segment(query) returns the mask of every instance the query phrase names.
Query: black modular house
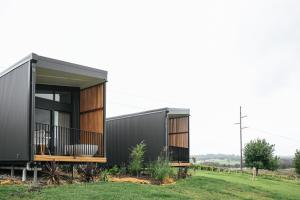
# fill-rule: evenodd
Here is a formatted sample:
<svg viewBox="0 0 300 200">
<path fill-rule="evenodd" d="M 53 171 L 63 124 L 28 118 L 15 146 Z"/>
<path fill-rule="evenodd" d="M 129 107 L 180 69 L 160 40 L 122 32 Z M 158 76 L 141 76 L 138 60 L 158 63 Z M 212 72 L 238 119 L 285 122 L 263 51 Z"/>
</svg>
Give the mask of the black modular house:
<svg viewBox="0 0 300 200">
<path fill-rule="evenodd" d="M 106 163 L 105 124 L 105 92 L 107 77 L 107 72 L 105 71 L 80 65 L 40 56 L 32 53 L 28 56 L 17 63 L 0 74 L 0 165 L 22 165 L 30 163 L 41 163 L 47 161 L 89 163 Z"/>
<path fill-rule="evenodd" d="M 107 163 L 109 166 L 116 165 L 124 165 L 128 164 L 129 160 L 130 149 L 136 145 L 143 141 L 146 145 L 145 162 L 155 161 L 160 156 L 167 156 L 173 166 L 189 166 L 189 157 L 190 145 L 189 141 L 190 137 L 189 124 L 189 118 L 190 114 L 189 109 L 169 108 L 163 108 L 161 109 L 153 110 L 132 114 L 113 117 L 106 119 L 107 144 Z"/>
</svg>

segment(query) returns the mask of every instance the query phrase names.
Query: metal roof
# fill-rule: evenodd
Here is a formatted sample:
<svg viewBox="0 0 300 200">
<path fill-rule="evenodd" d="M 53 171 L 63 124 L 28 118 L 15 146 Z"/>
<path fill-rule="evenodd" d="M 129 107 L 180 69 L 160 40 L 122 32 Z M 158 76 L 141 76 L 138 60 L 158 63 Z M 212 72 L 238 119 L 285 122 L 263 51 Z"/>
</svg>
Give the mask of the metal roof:
<svg viewBox="0 0 300 200">
<path fill-rule="evenodd" d="M 68 62 L 63 61 L 38 55 L 34 53 L 32 53 L 27 56 L 13 65 L 2 72 L 0 73 L 0 77 L 1 77 L 18 67 L 23 64 L 31 60 L 33 60 L 37 61 L 37 65 L 38 67 L 52 69 L 66 72 L 84 75 L 94 77 L 100 78 L 106 81 L 107 79 L 107 71 L 102 70 L 85 66 Z"/>
<path fill-rule="evenodd" d="M 181 115 L 188 116 L 190 115 L 190 109 L 182 108 L 170 108 L 166 107 L 166 108 L 155 109 L 146 111 L 140 112 L 129 114 L 128 114 L 117 116 L 107 118 L 106 121 L 115 120 L 125 118 L 135 117 L 137 116 L 150 114 L 160 112 L 165 112 L 169 115 L 173 116 L 177 116 Z"/>
</svg>

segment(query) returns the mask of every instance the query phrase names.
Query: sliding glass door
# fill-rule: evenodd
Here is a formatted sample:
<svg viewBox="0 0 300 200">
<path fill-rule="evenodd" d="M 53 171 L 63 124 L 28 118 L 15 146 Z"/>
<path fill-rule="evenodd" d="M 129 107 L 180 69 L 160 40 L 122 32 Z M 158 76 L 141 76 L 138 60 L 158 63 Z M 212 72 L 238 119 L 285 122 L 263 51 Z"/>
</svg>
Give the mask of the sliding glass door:
<svg viewBox="0 0 300 200">
<path fill-rule="evenodd" d="M 69 128 L 71 128 L 70 124 L 71 122 L 71 114 L 66 112 L 56 111 L 54 111 L 54 120 L 53 124 L 56 126 L 64 127 Z"/>
<path fill-rule="evenodd" d="M 35 118 L 37 123 L 45 124 L 49 124 L 50 126 L 51 122 L 51 111 L 49 110 L 37 108 L 35 110 Z"/>
<path fill-rule="evenodd" d="M 53 123 L 55 128 L 54 129 L 54 145 L 56 150 L 56 154 L 64 155 L 65 154 L 67 149 L 66 145 L 70 145 L 72 141 L 71 140 L 71 135 L 72 133 L 70 128 L 72 127 L 70 125 L 71 121 L 71 117 L 70 113 L 63 112 L 59 111 L 53 111 Z"/>
<path fill-rule="evenodd" d="M 40 154 L 65 155 L 66 153 L 66 147 L 74 142 L 72 135 L 71 129 L 72 125 L 71 120 L 73 111 L 72 98 L 71 92 L 65 91 L 57 91 L 49 86 L 44 89 L 37 89 L 36 91 L 35 100 L 36 104 L 35 113 L 36 130 L 37 138 L 43 140 L 37 140 L 36 145 L 37 149 Z"/>
</svg>

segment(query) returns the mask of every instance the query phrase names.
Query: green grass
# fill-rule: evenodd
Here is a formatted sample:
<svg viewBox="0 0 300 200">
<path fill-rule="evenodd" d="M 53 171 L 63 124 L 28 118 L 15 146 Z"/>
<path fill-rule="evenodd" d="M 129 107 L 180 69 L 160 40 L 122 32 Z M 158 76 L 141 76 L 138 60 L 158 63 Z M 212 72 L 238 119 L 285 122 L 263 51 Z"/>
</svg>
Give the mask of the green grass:
<svg viewBox="0 0 300 200">
<path fill-rule="evenodd" d="M 300 183 L 295 181 L 287 180 L 280 180 L 276 179 L 259 177 L 256 181 L 253 182 L 250 175 L 244 174 L 230 174 L 214 172 L 208 172 L 202 171 L 196 173 L 193 177 L 183 180 L 178 181 L 176 184 L 165 186 L 146 185 L 127 183 L 102 183 L 80 184 L 47 187 L 35 192 L 28 192 L 28 186 L 0 186 L 0 199 L 29 199 L 33 200 L 38 199 L 53 199 L 57 200 L 62 199 L 120 199 L 195 199 L 286 199 L 300 199 Z"/>
</svg>

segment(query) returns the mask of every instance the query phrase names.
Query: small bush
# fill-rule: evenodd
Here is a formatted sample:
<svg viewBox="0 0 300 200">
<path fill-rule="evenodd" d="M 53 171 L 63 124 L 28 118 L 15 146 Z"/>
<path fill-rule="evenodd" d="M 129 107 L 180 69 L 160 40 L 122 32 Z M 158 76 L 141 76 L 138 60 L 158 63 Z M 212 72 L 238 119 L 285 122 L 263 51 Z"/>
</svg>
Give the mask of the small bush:
<svg viewBox="0 0 300 200">
<path fill-rule="evenodd" d="M 192 164 L 189 168 L 195 172 L 196 171 L 202 168 L 201 167 L 200 165 Z"/>
<path fill-rule="evenodd" d="M 43 179 L 44 177 L 47 181 L 47 184 L 54 184 L 59 185 L 61 182 L 61 180 L 67 178 L 63 176 L 59 167 L 56 163 L 57 162 L 50 162 L 46 164 L 45 168 L 44 172 L 43 170 L 44 175 Z"/>
<path fill-rule="evenodd" d="M 109 170 L 109 174 L 115 176 L 119 176 L 120 175 L 120 171 L 117 165 L 115 165 L 110 169 Z"/>
<path fill-rule="evenodd" d="M 121 166 L 123 167 L 120 167 L 119 172 L 119 176 L 125 176 L 127 173 L 127 168 L 125 166 Z"/>
<path fill-rule="evenodd" d="M 86 182 L 93 182 L 98 173 L 97 174 L 98 170 L 97 169 L 91 166 L 82 166 L 78 168 L 78 172 L 81 178 L 81 181 Z"/>
<path fill-rule="evenodd" d="M 143 140 L 141 143 L 136 145 L 131 151 L 130 156 L 130 162 L 128 167 L 130 172 L 132 175 L 136 175 L 138 177 L 141 170 L 143 166 L 144 156 L 145 151 L 146 147 L 146 144 L 143 143 Z"/>
<path fill-rule="evenodd" d="M 188 177 L 189 176 L 191 175 L 188 174 L 188 170 L 185 166 L 184 168 L 180 167 L 178 170 L 177 174 L 177 178 L 180 179 L 184 179 Z"/>
<path fill-rule="evenodd" d="M 109 170 L 105 169 L 106 170 L 102 170 L 100 173 L 100 181 L 107 182 L 109 181 Z"/>
<path fill-rule="evenodd" d="M 68 173 L 72 171 L 72 165 L 66 164 L 61 164 L 59 167 L 62 172 L 64 172 Z"/>
<path fill-rule="evenodd" d="M 174 177 L 175 173 L 174 169 L 170 166 L 169 160 L 165 159 L 166 158 L 159 157 L 156 161 L 150 164 L 149 168 L 151 175 L 154 179 L 159 181 L 162 182 L 167 179 L 170 178 Z"/>
</svg>

